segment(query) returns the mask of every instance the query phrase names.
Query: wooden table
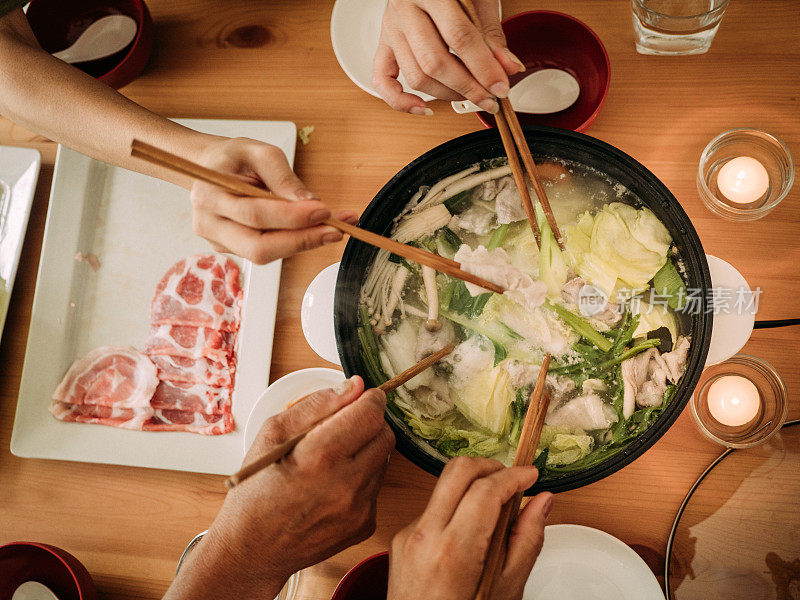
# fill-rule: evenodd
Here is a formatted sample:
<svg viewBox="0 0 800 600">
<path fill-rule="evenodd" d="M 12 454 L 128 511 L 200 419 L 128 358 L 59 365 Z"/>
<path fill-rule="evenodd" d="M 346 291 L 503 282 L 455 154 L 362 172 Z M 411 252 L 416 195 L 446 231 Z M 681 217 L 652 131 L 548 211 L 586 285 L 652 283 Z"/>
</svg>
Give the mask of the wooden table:
<svg viewBox="0 0 800 600">
<path fill-rule="evenodd" d="M 753 287 L 763 288 L 759 318 L 796 317 L 800 306 L 800 186 L 769 216 L 753 223 L 733 224 L 711 214 L 700 202 L 694 185 L 698 159 L 705 144 L 720 131 L 739 126 L 759 127 L 778 135 L 800 157 L 800 37 L 796 29 L 798 1 L 732 2 L 708 55 L 668 58 L 642 56 L 635 53 L 629 3 L 624 0 L 504 0 L 505 15 L 536 8 L 566 11 L 590 25 L 605 43 L 611 60 L 612 83 L 606 105 L 589 133 L 616 146 L 644 163 L 673 191 L 697 227 L 707 252 L 727 259 L 743 273 Z M 309 145 L 299 148 L 296 165 L 299 175 L 333 207 L 361 210 L 381 186 L 411 159 L 446 140 L 480 128 L 475 117 L 455 115 L 446 103 L 434 103 L 434 118 L 397 114 L 350 82 L 336 62 L 329 37 L 330 1 L 226 0 L 148 0 L 156 25 L 155 51 L 146 72 L 123 92 L 134 100 L 166 116 L 288 120 L 316 127 Z M 113 466 L 17 459 L 8 450 L 29 322 L 56 145 L 0 119 L 0 143 L 36 147 L 43 153 L 44 163 L 0 353 L 0 543 L 18 539 L 44 541 L 70 550 L 90 569 L 104 598 L 157 598 L 167 589 L 182 549 L 196 533 L 206 528 L 222 503 L 224 492 L 221 477 Z M 606 480 L 557 496 L 550 522 L 582 524 L 603 529 L 635 547 L 659 575 L 662 571 L 667 537 L 679 503 L 700 472 L 721 450 L 698 433 L 687 410 L 670 430 L 646 455 Z M 305 572 L 300 599 L 328 599 L 338 579 L 360 559 L 386 548 L 393 534 L 421 512 L 436 481 L 395 452 L 381 496 L 378 528 L 374 537 Z M 342 244 L 289 259 L 284 263 L 271 376 L 273 380 L 299 368 L 327 365 L 303 341 L 298 313 L 303 292 L 316 273 L 339 258 Z M 744 350 L 770 361 L 784 377 L 792 398 L 800 392 L 800 327 L 756 332 Z M 800 418 L 800 404 L 790 405 L 790 418 Z"/>
</svg>

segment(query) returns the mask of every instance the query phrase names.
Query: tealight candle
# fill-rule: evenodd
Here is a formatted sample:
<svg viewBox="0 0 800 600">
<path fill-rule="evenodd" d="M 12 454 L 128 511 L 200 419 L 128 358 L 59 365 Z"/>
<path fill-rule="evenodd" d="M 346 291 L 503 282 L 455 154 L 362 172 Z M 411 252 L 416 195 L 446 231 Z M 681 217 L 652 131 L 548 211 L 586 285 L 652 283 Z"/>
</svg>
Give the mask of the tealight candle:
<svg viewBox="0 0 800 600">
<path fill-rule="evenodd" d="M 769 187 L 769 176 L 763 164 L 756 159 L 748 156 L 740 156 L 730 160 L 721 167 L 717 175 L 717 186 L 720 192 L 730 201 L 737 204 L 747 204 L 757 201 L 765 195 Z"/>
<path fill-rule="evenodd" d="M 758 414 L 761 402 L 760 394 L 756 386 L 747 378 L 736 375 L 726 375 L 713 382 L 708 390 L 707 399 L 709 411 L 712 417 L 720 423 L 727 426 L 741 426 L 753 420 Z"/>
</svg>

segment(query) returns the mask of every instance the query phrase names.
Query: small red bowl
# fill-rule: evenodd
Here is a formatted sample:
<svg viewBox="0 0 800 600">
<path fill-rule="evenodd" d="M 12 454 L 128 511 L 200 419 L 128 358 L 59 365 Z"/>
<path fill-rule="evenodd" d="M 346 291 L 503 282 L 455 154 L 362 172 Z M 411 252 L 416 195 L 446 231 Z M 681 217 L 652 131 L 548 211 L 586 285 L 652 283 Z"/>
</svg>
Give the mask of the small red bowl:
<svg viewBox="0 0 800 600">
<path fill-rule="evenodd" d="M 335 589 L 331 600 L 385 600 L 387 595 L 388 587 L 389 561 L 388 552 L 382 552 L 367 558 L 355 566 L 344 576 Z"/>
<path fill-rule="evenodd" d="M 0 599 L 9 600 L 19 586 L 27 581 L 36 581 L 46 586 L 61 600 L 97 600 L 97 594 L 93 580 L 83 565 L 73 556 L 64 550 L 46 544 L 31 542 L 15 542 L 0 547 Z"/>
<path fill-rule="evenodd" d="M 610 64 L 607 52 L 599 38 L 588 26 L 571 16 L 553 11 L 536 10 L 514 15 L 504 20 L 502 24 L 509 48 L 527 67 L 526 72 L 509 77 L 512 86 L 526 76 L 536 71 L 548 68 L 562 69 L 575 77 L 580 86 L 580 95 L 574 104 L 559 112 L 548 114 L 517 113 L 521 125 L 549 126 L 583 132 L 595 121 L 606 98 L 610 81 Z M 494 116 L 485 112 L 480 112 L 476 115 L 487 128 L 495 126 Z"/>
<path fill-rule="evenodd" d="M 36 37 L 43 49 L 50 53 L 62 50 L 70 46 L 96 19 L 113 14 L 123 14 L 133 18 L 137 26 L 136 36 L 130 44 L 118 52 L 107 57 L 73 65 L 115 89 L 125 86 L 139 76 L 147 64 L 153 48 L 153 22 L 148 9 L 143 0 L 71 0 L 67 3 L 63 0 L 32 0 L 27 11 L 27 18 Z"/>
</svg>

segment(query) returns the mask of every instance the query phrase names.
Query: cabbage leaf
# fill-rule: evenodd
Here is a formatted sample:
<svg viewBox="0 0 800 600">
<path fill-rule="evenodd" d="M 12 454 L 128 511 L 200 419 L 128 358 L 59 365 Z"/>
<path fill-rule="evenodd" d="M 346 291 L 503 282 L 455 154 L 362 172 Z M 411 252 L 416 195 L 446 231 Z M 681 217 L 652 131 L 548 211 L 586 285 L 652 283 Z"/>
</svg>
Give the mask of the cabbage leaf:
<svg viewBox="0 0 800 600">
<path fill-rule="evenodd" d="M 622 203 L 615 202 L 607 205 L 594 216 L 584 213 L 576 223 L 565 227 L 566 249 L 565 255 L 571 267 L 582 277 L 599 288 L 610 297 L 615 299 L 623 289 L 638 291 L 646 289 L 650 280 L 664 265 L 672 241 L 668 231 L 653 213 L 647 208 L 638 209 Z"/>
<path fill-rule="evenodd" d="M 540 439 L 539 449 L 548 451 L 546 462 L 548 466 L 564 465 L 572 463 L 588 455 L 592 448 L 594 440 L 581 429 L 559 426 L 544 425 Z"/>
</svg>

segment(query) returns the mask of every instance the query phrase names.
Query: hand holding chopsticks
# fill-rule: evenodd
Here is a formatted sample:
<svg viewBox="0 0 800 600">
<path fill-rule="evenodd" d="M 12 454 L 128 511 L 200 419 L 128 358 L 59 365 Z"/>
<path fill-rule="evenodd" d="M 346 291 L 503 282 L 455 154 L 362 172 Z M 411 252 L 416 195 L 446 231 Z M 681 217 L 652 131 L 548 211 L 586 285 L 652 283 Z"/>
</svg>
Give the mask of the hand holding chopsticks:
<svg viewBox="0 0 800 600">
<path fill-rule="evenodd" d="M 285 456 L 313 429 L 333 415 L 327 415 L 317 421 L 309 423 L 308 427 L 299 432 L 288 440 L 276 445 L 258 459 L 246 465 L 226 480 L 226 486 L 231 489 L 249 477 L 273 464 Z M 453 350 L 454 346 L 450 344 L 425 358 L 401 373 L 380 385 L 379 389 L 386 393 L 393 391 L 414 377 L 432 366 Z M 295 402 L 291 406 L 302 402 L 304 398 Z"/>
<path fill-rule="evenodd" d="M 474 596 L 483 600 L 503 600 L 520 596 L 543 543 L 545 522 L 552 502 L 552 494 L 540 493 L 529 502 L 516 519 L 522 493 L 536 481 L 538 474 L 530 465 L 537 448 L 548 400 L 544 385 L 549 359 L 547 355 L 531 398 L 513 468 L 506 468 L 494 460 L 461 457 L 450 460 L 445 467 L 423 515 L 396 536 L 391 544 L 388 600 L 408 600 L 420 598 L 466 598 Z M 489 539 L 489 551 L 481 551 Z M 507 535 L 514 533 L 510 547 Z"/>
<path fill-rule="evenodd" d="M 528 466 L 533 465 L 550 399 L 549 392 L 545 390 L 545 381 L 551 358 L 550 354 L 547 354 L 540 369 L 536 384 L 532 393 L 514 459 L 513 466 Z M 476 600 L 488 600 L 492 598 L 491 593 L 506 557 L 509 534 L 520 509 L 523 493 L 518 491 L 502 508 L 491 539 L 483 571 L 476 596 Z"/>
<path fill-rule="evenodd" d="M 134 140 L 131 149 L 132 156 L 203 182 L 213 185 L 237 195 L 278 200 L 288 201 L 233 175 L 213 170 L 138 140 Z M 500 286 L 461 269 L 458 262 L 380 235 L 336 219 L 330 218 L 323 222 L 359 240 L 454 277 L 500 294 L 506 290 Z"/>
</svg>

